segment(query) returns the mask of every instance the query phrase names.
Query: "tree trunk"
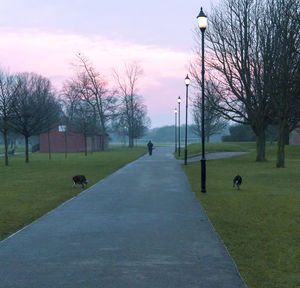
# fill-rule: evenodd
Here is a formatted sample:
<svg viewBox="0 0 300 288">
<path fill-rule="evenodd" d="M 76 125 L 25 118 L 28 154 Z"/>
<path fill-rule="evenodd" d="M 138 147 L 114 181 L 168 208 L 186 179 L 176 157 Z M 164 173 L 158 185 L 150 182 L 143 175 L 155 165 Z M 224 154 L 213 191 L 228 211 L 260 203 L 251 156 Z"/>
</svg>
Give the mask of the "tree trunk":
<svg viewBox="0 0 300 288">
<path fill-rule="evenodd" d="M 210 140 L 210 136 L 208 134 L 206 137 L 206 141 L 208 144 Z"/>
<path fill-rule="evenodd" d="M 67 132 L 65 131 L 64 135 L 65 133 L 65 160 L 67 157 L 68 152 L 67 145 Z"/>
<path fill-rule="evenodd" d="M 84 148 L 85 156 L 87 156 L 87 137 L 88 136 L 84 135 Z"/>
<path fill-rule="evenodd" d="M 29 137 L 27 136 L 25 136 L 25 163 L 29 163 Z"/>
<path fill-rule="evenodd" d="M 92 138 L 92 146 L 91 153 L 95 152 L 95 136 L 93 133 Z"/>
<path fill-rule="evenodd" d="M 284 138 L 284 143 L 285 145 L 289 145 L 290 144 L 289 141 L 289 130 L 287 126 L 286 126 L 284 134 L 285 140 Z"/>
<path fill-rule="evenodd" d="M 265 153 L 266 145 L 265 129 L 263 128 L 261 128 L 256 130 L 256 161 L 258 162 L 262 162 L 266 161 Z"/>
<path fill-rule="evenodd" d="M 278 129 L 278 141 L 277 143 L 278 147 L 277 154 L 277 158 L 276 167 L 279 168 L 284 168 L 285 164 L 285 132 L 287 128 L 286 121 L 282 119 L 281 118 Z"/>
<path fill-rule="evenodd" d="M 131 135 L 130 142 L 130 148 L 133 148 L 134 146 L 134 139 Z"/>
<path fill-rule="evenodd" d="M 104 151 L 105 149 L 105 135 L 103 135 L 105 134 L 101 135 L 100 140 L 100 147 L 101 151 Z"/>
<path fill-rule="evenodd" d="M 133 141 L 133 140 L 130 134 L 129 137 L 129 148 L 133 148 L 133 144 L 134 146 Z"/>
<path fill-rule="evenodd" d="M 47 135 L 48 133 L 48 148 L 49 160 L 51 160 L 51 151 L 50 136 L 50 131 L 49 129 Z"/>
<path fill-rule="evenodd" d="M 129 134 L 129 148 L 133 148 L 134 146 L 133 130 L 131 127 L 129 130 L 128 136 Z"/>
<path fill-rule="evenodd" d="M 7 132 L 6 132 L 4 133 L 3 134 L 4 138 L 5 152 L 5 166 L 8 166 L 8 143 L 7 136 Z"/>
</svg>

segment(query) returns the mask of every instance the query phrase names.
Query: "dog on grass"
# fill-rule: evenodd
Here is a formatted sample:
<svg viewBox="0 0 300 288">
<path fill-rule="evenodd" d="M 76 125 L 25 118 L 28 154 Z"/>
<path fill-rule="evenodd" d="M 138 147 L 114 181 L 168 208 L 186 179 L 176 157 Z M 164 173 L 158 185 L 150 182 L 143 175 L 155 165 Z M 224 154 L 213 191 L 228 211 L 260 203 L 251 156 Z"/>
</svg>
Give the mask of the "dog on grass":
<svg viewBox="0 0 300 288">
<path fill-rule="evenodd" d="M 86 186 L 88 182 L 85 176 L 83 175 L 77 175 L 72 178 L 73 180 L 73 187 L 77 184 L 81 184 L 83 189 L 84 187 L 84 183 Z"/>
<path fill-rule="evenodd" d="M 241 183 L 242 185 L 242 177 L 240 175 L 236 175 L 233 180 L 233 186 L 234 188 L 236 184 L 237 187 L 239 191 L 240 188 Z"/>
</svg>

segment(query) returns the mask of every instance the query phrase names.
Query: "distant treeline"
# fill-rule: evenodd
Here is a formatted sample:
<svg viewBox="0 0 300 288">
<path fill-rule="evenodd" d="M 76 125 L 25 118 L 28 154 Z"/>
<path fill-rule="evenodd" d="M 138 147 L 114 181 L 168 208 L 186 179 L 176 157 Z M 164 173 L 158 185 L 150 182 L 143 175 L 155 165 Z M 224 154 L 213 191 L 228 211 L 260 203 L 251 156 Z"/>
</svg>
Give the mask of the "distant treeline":
<svg viewBox="0 0 300 288">
<path fill-rule="evenodd" d="M 175 129 L 174 125 L 168 125 L 170 126 L 166 126 L 150 129 L 148 130 L 146 134 L 142 139 L 146 140 L 150 140 L 157 143 L 158 142 L 173 143 L 175 140 Z M 193 125 L 189 125 L 188 128 L 188 138 L 190 143 L 193 142 L 200 142 L 200 138 L 195 131 Z M 228 129 L 226 129 L 219 134 L 214 135 L 210 137 L 210 142 L 221 142 L 221 137 L 226 133 Z M 184 141 L 185 137 L 185 125 L 180 126 L 180 135 L 181 141 Z M 177 138 L 178 136 L 178 126 L 177 128 Z"/>
<path fill-rule="evenodd" d="M 249 125 L 238 125 L 234 124 L 224 129 L 218 134 L 214 135 L 210 137 L 210 142 L 256 142 L 256 137 L 253 131 Z M 144 137 L 138 139 L 139 142 L 147 142 L 150 140 L 156 143 L 174 143 L 175 139 L 175 129 L 174 125 L 166 125 L 168 126 L 159 127 L 151 129 L 148 129 Z M 277 129 L 276 125 L 272 125 L 267 128 L 266 139 L 267 141 L 272 142 L 277 141 Z M 188 125 L 188 143 L 200 142 L 201 138 L 197 134 L 194 129 L 194 125 Z M 122 142 L 122 139 L 115 134 L 111 133 L 110 136 L 112 142 Z M 182 125 L 180 131 L 180 137 L 182 142 L 184 142 L 185 136 L 185 125 Z M 177 138 L 178 136 L 178 126 L 177 128 Z"/>
<path fill-rule="evenodd" d="M 256 141 L 256 136 L 253 131 L 251 127 L 249 125 L 245 125 L 239 124 L 241 125 L 233 125 L 229 127 L 229 135 L 226 135 L 222 136 L 222 142 L 249 142 Z M 269 142 L 277 141 L 277 133 L 278 129 L 276 125 L 271 125 L 267 128 L 266 133 L 266 141 L 271 141 Z"/>
</svg>

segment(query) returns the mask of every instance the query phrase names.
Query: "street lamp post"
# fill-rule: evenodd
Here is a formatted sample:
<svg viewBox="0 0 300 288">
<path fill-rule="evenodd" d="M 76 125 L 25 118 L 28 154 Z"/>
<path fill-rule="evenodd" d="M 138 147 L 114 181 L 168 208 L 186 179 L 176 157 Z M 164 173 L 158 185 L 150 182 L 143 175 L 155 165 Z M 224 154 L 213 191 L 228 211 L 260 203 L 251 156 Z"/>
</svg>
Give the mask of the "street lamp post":
<svg viewBox="0 0 300 288">
<path fill-rule="evenodd" d="M 205 149 L 205 142 L 204 113 L 204 104 L 205 104 L 204 100 L 205 96 L 204 91 L 204 75 L 205 71 L 204 62 L 204 34 L 207 24 L 207 18 L 203 11 L 201 6 L 200 14 L 197 17 L 198 21 L 198 24 L 202 34 L 202 108 L 201 117 L 202 137 L 202 148 L 201 169 L 201 191 L 202 193 L 206 193 L 206 168 Z"/>
<path fill-rule="evenodd" d="M 177 108 L 174 109 L 175 119 L 175 154 L 177 151 L 177 112 L 178 114 Z"/>
<path fill-rule="evenodd" d="M 185 143 L 184 160 L 184 165 L 187 165 L 187 132 L 188 116 L 188 87 L 190 83 L 190 78 L 189 80 L 188 74 L 185 79 L 186 89 L 186 116 L 185 133 Z"/>
<path fill-rule="evenodd" d="M 181 99 L 179 95 L 177 102 L 178 102 L 178 156 L 180 156 L 181 149 L 180 145 L 181 147 L 180 142 L 180 107 Z"/>
</svg>

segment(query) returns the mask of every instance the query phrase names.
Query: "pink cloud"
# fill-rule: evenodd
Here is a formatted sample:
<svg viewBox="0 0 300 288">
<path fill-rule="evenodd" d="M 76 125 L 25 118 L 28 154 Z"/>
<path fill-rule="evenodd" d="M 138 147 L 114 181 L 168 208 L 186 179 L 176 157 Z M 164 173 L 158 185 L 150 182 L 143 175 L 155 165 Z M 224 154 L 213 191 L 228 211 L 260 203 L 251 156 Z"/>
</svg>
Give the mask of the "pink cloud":
<svg viewBox="0 0 300 288">
<path fill-rule="evenodd" d="M 57 33 L 47 33 L 36 30 L 15 30 L 2 28 L 0 31 L 0 66 L 3 68 L 9 68 L 11 72 L 30 71 L 42 74 L 50 78 L 57 87 L 59 89 L 63 80 L 73 75 L 73 71 L 71 63 L 75 61 L 75 54 L 81 52 L 91 60 L 96 68 L 104 75 L 109 84 L 112 78 L 111 74 L 112 68 L 122 69 L 124 64 L 132 61 L 136 61 L 140 63 L 144 71 L 144 75 L 140 82 L 139 86 L 140 94 L 145 96 L 145 103 L 148 107 L 148 112 L 150 117 L 156 115 L 152 120 L 153 126 L 158 126 L 166 124 L 173 124 L 173 109 L 176 104 L 176 100 L 179 95 L 183 96 L 185 90 L 184 83 L 184 79 L 187 70 L 186 66 L 191 55 L 188 53 L 175 51 L 154 46 L 148 46 L 104 38 L 98 35 L 87 37 L 75 34 Z"/>
</svg>

